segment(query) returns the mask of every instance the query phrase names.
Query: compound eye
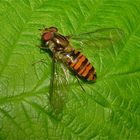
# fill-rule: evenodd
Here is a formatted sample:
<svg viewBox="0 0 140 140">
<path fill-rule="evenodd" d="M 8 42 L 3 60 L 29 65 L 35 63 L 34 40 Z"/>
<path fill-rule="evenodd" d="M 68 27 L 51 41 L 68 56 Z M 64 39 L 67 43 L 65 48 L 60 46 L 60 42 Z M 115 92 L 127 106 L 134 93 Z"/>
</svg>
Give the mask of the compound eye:
<svg viewBox="0 0 140 140">
<path fill-rule="evenodd" d="M 53 36 L 52 32 L 47 32 L 42 35 L 42 40 L 46 41 L 45 42 L 50 40 L 54 37 Z"/>
<path fill-rule="evenodd" d="M 48 29 L 52 32 L 57 32 L 59 30 L 55 27 L 51 27 Z"/>
</svg>

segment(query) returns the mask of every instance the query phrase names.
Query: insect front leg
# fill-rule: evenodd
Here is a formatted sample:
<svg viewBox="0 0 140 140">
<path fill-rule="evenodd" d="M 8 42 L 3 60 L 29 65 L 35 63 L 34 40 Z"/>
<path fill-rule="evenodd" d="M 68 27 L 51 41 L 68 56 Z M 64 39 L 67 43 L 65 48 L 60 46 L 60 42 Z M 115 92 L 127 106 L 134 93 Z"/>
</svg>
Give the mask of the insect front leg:
<svg viewBox="0 0 140 140">
<path fill-rule="evenodd" d="M 34 65 L 41 62 L 46 64 L 45 60 L 48 60 L 43 58 L 39 60 L 32 63 L 32 65 Z"/>
</svg>

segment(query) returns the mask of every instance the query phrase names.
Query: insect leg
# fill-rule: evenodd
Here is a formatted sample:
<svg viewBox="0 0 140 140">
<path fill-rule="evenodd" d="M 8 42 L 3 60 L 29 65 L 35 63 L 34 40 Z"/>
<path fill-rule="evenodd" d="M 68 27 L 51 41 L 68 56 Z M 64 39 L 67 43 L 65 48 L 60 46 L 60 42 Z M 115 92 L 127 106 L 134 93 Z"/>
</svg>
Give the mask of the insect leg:
<svg viewBox="0 0 140 140">
<path fill-rule="evenodd" d="M 86 92 L 82 85 L 81 84 L 78 76 L 76 74 L 75 76 L 77 80 L 79 85 L 84 92 Z"/>
<path fill-rule="evenodd" d="M 34 65 L 38 63 L 42 62 L 46 64 L 45 60 L 47 59 L 43 59 L 43 58 L 39 60 L 32 63 L 32 65 Z"/>
</svg>

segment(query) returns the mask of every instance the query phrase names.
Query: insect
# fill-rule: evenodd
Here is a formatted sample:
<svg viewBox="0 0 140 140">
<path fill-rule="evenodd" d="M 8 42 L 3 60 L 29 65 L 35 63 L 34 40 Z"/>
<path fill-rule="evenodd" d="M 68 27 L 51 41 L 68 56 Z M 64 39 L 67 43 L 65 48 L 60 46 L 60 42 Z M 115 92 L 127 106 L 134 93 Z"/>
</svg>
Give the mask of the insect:
<svg viewBox="0 0 140 140">
<path fill-rule="evenodd" d="M 57 71 L 56 62 L 60 60 L 63 64 L 67 65 L 68 68 L 75 73 L 76 76 L 79 77 L 83 78 L 88 81 L 95 81 L 97 77 L 95 68 L 94 68 L 85 55 L 78 50 L 73 47 L 70 42 L 70 39 L 76 39 L 78 40 L 82 38 L 84 40 L 97 40 L 94 42 L 103 41 L 112 41 L 112 39 L 116 39 L 117 37 L 115 32 L 117 31 L 121 32 L 121 30 L 117 28 L 111 28 L 99 29 L 91 32 L 85 33 L 79 35 L 71 36 L 65 36 L 59 33 L 57 28 L 55 27 L 48 27 L 50 28 L 45 28 L 42 30 L 41 41 L 42 42 L 41 49 L 46 50 L 50 50 L 52 54 L 53 61 L 52 66 L 52 74 L 50 92 L 50 102 L 56 112 L 59 112 L 60 108 L 64 107 L 63 106 L 63 103 L 65 99 L 65 93 L 68 91 L 64 89 L 66 89 L 68 81 L 64 76 L 65 71 L 62 67 L 58 74 Z"/>
<path fill-rule="evenodd" d="M 96 79 L 96 73 L 95 69 L 85 56 L 79 51 L 72 47 L 67 37 L 64 36 L 58 33 L 58 29 L 55 27 L 51 27 L 49 28 L 45 28 L 42 35 L 42 40 L 45 44 L 52 52 L 56 59 L 60 59 L 61 60 L 68 65 L 70 69 L 76 73 L 76 75 L 77 75 L 86 79 L 90 81 Z"/>
</svg>

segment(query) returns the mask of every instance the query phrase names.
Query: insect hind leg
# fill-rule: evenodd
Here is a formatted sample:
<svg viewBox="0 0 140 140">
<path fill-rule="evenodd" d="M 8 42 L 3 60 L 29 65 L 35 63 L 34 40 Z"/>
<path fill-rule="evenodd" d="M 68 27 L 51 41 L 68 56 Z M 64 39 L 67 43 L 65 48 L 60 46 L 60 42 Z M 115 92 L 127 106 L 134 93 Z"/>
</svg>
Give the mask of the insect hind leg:
<svg viewBox="0 0 140 140">
<path fill-rule="evenodd" d="M 82 90 L 86 93 L 85 89 L 83 87 L 80 82 L 79 78 L 76 74 L 75 76 L 77 80 L 78 82 L 78 83 Z"/>
</svg>

